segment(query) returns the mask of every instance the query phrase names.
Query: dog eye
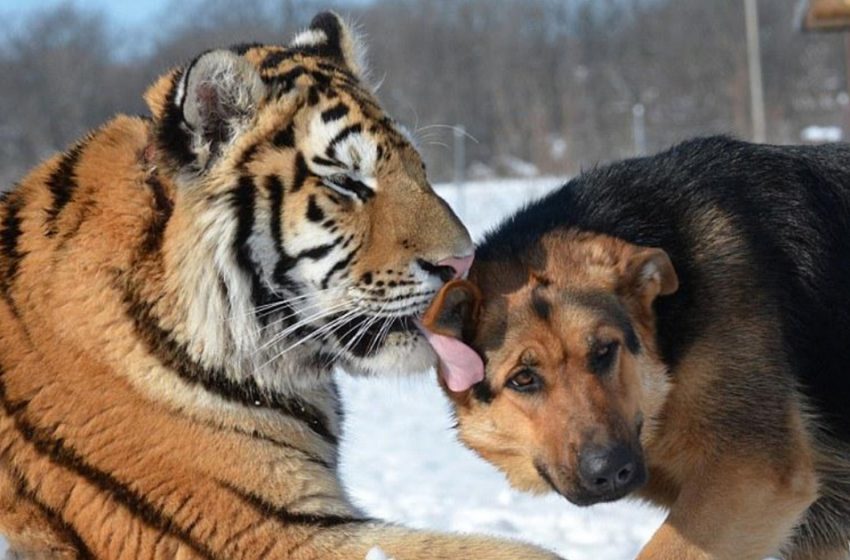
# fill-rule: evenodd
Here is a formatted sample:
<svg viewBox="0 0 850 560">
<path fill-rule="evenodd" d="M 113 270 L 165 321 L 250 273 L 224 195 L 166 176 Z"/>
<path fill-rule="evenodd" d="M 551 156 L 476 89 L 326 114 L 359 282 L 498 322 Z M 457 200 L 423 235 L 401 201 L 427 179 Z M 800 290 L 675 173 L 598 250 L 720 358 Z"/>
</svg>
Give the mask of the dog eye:
<svg viewBox="0 0 850 560">
<path fill-rule="evenodd" d="M 590 366 L 593 371 L 599 373 L 603 373 L 608 370 L 616 359 L 619 348 L 619 341 L 612 341 L 610 342 L 598 345 L 592 350 L 590 360 Z"/>
<path fill-rule="evenodd" d="M 536 392 L 542 389 L 543 382 L 539 375 L 532 370 L 527 368 L 521 370 L 512 376 L 508 381 L 506 385 L 509 388 L 516 391 L 526 393 L 531 393 Z"/>
</svg>

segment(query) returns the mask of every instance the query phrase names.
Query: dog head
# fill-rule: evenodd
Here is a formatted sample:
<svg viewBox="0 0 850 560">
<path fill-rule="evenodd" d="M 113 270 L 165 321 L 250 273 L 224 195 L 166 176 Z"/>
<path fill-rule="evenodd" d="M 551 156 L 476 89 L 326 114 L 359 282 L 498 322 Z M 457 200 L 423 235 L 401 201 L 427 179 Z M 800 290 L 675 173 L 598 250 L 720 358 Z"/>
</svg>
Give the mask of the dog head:
<svg viewBox="0 0 850 560">
<path fill-rule="evenodd" d="M 546 235 L 535 250 L 507 261 L 478 262 L 468 279 L 447 283 L 422 320 L 441 359 L 440 382 L 455 406 L 460 440 L 506 473 L 514 487 L 535 493 L 553 489 L 581 506 L 620 498 L 646 482 L 643 446 L 668 392 L 667 372 L 656 351 L 653 304 L 656 298 L 675 292 L 679 282 L 668 255 L 660 249 L 640 247 L 602 235 L 562 232 Z"/>
</svg>

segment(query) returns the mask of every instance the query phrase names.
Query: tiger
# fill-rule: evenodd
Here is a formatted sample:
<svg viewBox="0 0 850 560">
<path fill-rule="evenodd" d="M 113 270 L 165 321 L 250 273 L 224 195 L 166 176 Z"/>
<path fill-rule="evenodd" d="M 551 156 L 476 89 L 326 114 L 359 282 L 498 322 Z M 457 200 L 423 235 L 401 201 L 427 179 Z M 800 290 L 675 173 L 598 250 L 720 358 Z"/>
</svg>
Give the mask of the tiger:
<svg viewBox="0 0 850 560">
<path fill-rule="evenodd" d="M 357 376 L 427 370 L 436 360 L 416 321 L 441 286 L 469 269 L 474 246 L 459 219 L 430 187 L 424 165 L 408 133 L 382 110 L 364 72 L 365 50 L 355 28 L 333 12 L 322 12 L 288 44 L 243 44 L 209 51 L 158 78 L 145 94 L 149 116 L 118 116 L 43 163 L 2 196 L 0 219 L 0 526 L 14 558 L 362 559 L 380 552 L 398 560 L 466 558 L 558 558 L 545 550 L 513 540 L 415 530 L 369 517 L 349 501 L 337 472 L 342 407 L 332 371 L 338 366 Z"/>
</svg>

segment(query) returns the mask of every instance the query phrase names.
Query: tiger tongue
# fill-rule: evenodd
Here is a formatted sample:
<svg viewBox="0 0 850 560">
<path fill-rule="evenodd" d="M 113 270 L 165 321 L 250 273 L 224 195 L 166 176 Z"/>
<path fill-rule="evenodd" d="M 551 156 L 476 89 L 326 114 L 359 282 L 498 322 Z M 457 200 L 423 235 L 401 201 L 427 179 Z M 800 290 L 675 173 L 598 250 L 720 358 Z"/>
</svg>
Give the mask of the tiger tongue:
<svg viewBox="0 0 850 560">
<path fill-rule="evenodd" d="M 449 390 L 453 392 L 463 392 L 484 379 L 484 368 L 483 361 L 474 350 L 457 339 L 432 332 L 423 327 L 422 331 L 434 350 L 440 358 L 439 372 L 442 376 Z"/>
</svg>

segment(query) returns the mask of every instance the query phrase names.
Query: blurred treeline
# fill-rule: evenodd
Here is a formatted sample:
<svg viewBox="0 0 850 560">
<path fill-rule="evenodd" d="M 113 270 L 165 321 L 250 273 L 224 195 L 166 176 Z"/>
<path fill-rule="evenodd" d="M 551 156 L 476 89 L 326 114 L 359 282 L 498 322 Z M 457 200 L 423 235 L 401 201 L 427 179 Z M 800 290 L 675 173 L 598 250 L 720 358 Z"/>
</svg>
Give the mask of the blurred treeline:
<svg viewBox="0 0 850 560">
<path fill-rule="evenodd" d="M 633 107 L 640 102 L 645 108 L 645 147 L 652 151 L 693 135 L 722 132 L 748 139 L 751 135 L 744 18 L 742 0 L 369 0 L 323 2 L 308 0 L 176 0 L 160 17 L 137 29 L 115 30 L 105 16 L 69 4 L 8 26 L 0 44 L 0 180 L 7 186 L 35 163 L 117 112 L 145 113 L 141 93 L 156 76 L 209 47 L 248 41 L 285 41 L 319 9 L 333 7 L 350 16 L 367 36 L 373 83 L 381 83 L 378 93 L 390 113 L 417 135 L 435 181 L 452 176 L 452 125 L 462 125 L 473 139 L 466 142 L 468 171 L 474 175 L 529 172 L 568 174 L 596 162 L 634 154 Z M 801 129 L 810 124 L 847 126 L 849 116 L 844 35 L 803 33 L 794 18 L 798 0 L 760 0 L 760 33 L 769 142 L 799 142 Z"/>
</svg>

